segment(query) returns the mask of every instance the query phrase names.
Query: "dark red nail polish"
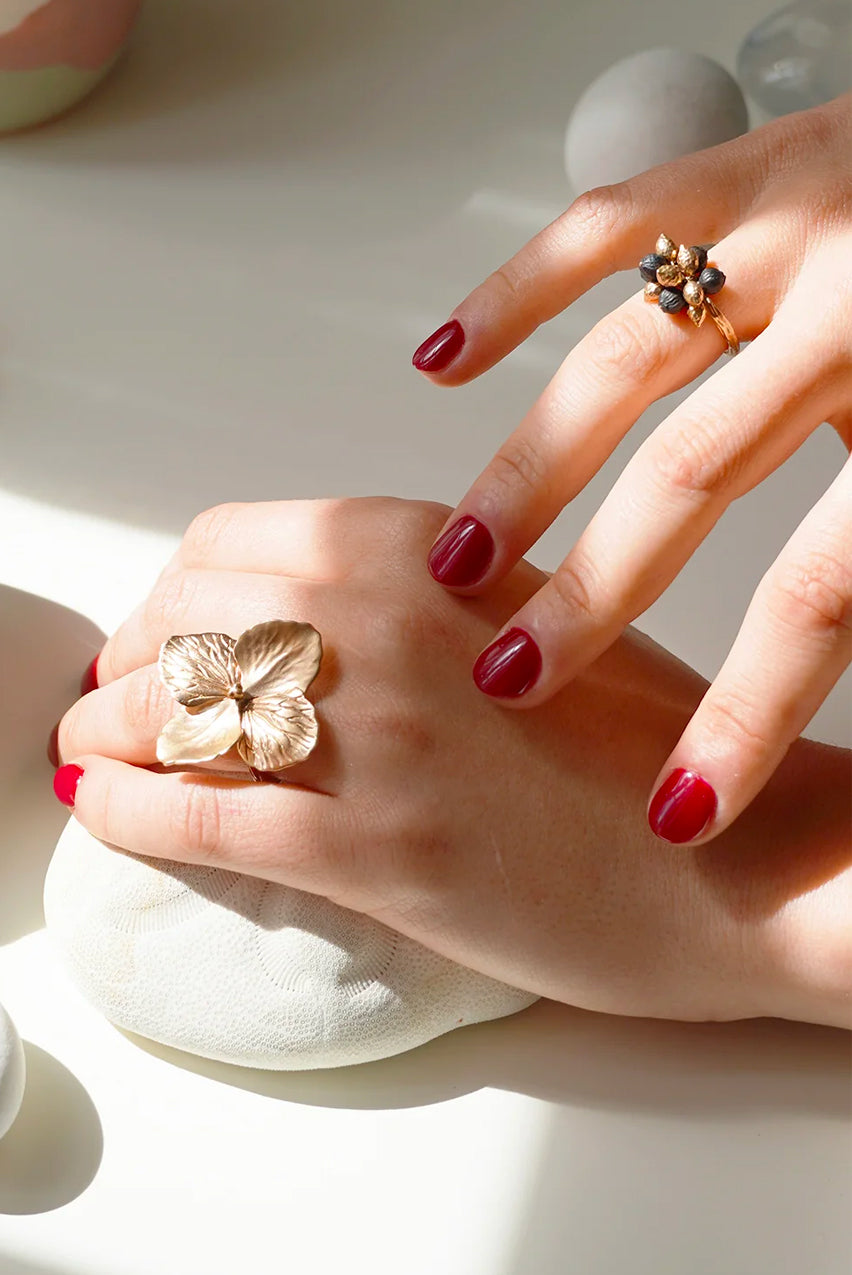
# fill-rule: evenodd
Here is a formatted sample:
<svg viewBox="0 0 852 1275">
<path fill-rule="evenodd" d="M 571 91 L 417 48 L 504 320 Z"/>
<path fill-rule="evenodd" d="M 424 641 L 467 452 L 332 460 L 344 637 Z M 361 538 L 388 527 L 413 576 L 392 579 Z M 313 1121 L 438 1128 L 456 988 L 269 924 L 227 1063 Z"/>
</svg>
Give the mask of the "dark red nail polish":
<svg viewBox="0 0 852 1275">
<path fill-rule="evenodd" d="M 73 764 L 60 766 L 55 775 L 53 782 L 54 792 L 59 801 L 70 808 L 74 809 L 76 791 L 84 772 L 80 766 Z"/>
<path fill-rule="evenodd" d="M 473 678 L 478 688 L 487 695 L 503 698 L 517 698 L 529 690 L 538 679 L 542 668 L 542 658 L 539 648 L 530 634 L 519 628 L 512 628 L 500 637 L 477 658 L 473 670 Z"/>
<path fill-rule="evenodd" d="M 493 539 L 487 527 L 477 519 L 466 514 L 449 527 L 433 545 L 428 557 L 428 569 L 435 580 L 445 586 L 462 587 L 473 585 L 483 578 L 492 562 L 495 548 Z"/>
<path fill-rule="evenodd" d="M 80 691 L 81 697 L 98 688 L 97 672 L 97 668 L 99 656 L 97 654 L 89 665 L 84 673 L 81 682 Z"/>
<path fill-rule="evenodd" d="M 717 797 L 713 787 L 693 771 L 682 768 L 673 771 L 662 784 L 651 801 L 648 813 L 649 824 L 656 835 L 670 842 L 679 844 L 691 841 L 702 833 L 715 813 L 717 805 Z"/>
<path fill-rule="evenodd" d="M 56 769 L 59 765 L 58 739 L 60 723 L 56 723 L 50 735 L 47 747 L 47 757 L 51 765 Z"/>
<path fill-rule="evenodd" d="M 440 372 L 446 369 L 462 349 L 465 339 L 464 331 L 458 320 L 453 319 L 440 327 L 425 340 L 416 350 L 412 359 L 414 367 L 418 370 L 430 373 Z"/>
</svg>

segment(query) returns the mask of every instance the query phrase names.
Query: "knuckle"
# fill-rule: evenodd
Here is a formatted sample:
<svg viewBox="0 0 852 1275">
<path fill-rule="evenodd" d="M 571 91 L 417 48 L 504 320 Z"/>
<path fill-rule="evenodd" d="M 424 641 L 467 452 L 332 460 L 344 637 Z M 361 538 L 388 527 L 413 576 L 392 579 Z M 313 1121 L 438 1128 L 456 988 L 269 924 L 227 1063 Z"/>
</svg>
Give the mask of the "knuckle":
<svg viewBox="0 0 852 1275">
<path fill-rule="evenodd" d="M 584 192 L 576 198 L 565 215 L 584 238 L 598 243 L 617 232 L 619 225 L 629 224 L 632 204 L 628 185 L 623 183 L 612 185 L 603 185 Z"/>
<path fill-rule="evenodd" d="M 759 722 L 760 716 L 753 699 L 742 690 L 732 686 L 715 693 L 704 709 L 705 727 L 711 739 L 723 738 L 734 743 L 734 747 L 744 747 L 752 754 L 756 752 L 761 755 L 772 754 L 777 750 L 778 741 L 769 737 L 760 728 Z"/>
<path fill-rule="evenodd" d="M 121 794 L 117 792 L 114 779 L 110 776 L 105 776 L 96 788 L 96 797 L 87 822 L 93 831 L 97 831 L 98 838 L 112 846 L 122 846 L 122 803 Z"/>
<path fill-rule="evenodd" d="M 535 442 L 529 436 L 519 433 L 506 441 L 493 458 L 489 471 L 490 478 L 498 487 L 515 495 L 519 492 L 533 494 L 537 497 L 550 488 L 544 462 Z"/>
<path fill-rule="evenodd" d="M 143 624 L 149 636 L 158 644 L 175 631 L 174 626 L 177 618 L 185 615 L 195 593 L 194 576 L 184 571 L 178 571 L 173 574 L 160 580 L 149 597 L 144 609 Z"/>
<path fill-rule="evenodd" d="M 657 377 L 668 362 L 669 352 L 654 325 L 643 321 L 642 315 L 626 309 L 602 320 L 590 333 L 586 345 L 586 357 L 603 382 L 608 383 L 615 376 L 625 379 L 632 385 Z"/>
<path fill-rule="evenodd" d="M 568 558 L 555 571 L 546 587 L 552 589 L 561 612 L 585 617 L 596 625 L 600 623 L 602 594 L 593 570 L 588 562 Z"/>
<path fill-rule="evenodd" d="M 172 698 L 156 676 L 147 671 L 128 678 L 124 693 L 122 708 L 126 726 L 133 737 L 148 741 L 157 733 L 169 715 L 169 709 L 173 704 Z"/>
<path fill-rule="evenodd" d="M 177 858 L 190 862 L 216 862 L 221 844 L 222 830 L 222 812 L 219 792 L 210 784 L 190 782 L 180 787 L 170 818 L 170 833 Z"/>
<path fill-rule="evenodd" d="M 212 507 L 200 513 L 192 520 L 183 538 L 182 557 L 185 562 L 202 563 L 214 559 L 221 544 L 233 535 L 235 520 L 242 506 L 236 503 L 224 503 Z"/>
<path fill-rule="evenodd" d="M 691 422 L 671 430 L 653 435 L 649 441 L 650 460 L 659 486 L 666 490 L 672 490 L 698 496 L 711 496 L 734 489 L 747 462 L 746 455 L 723 440 L 731 431 L 710 430 L 702 422 Z"/>
<path fill-rule="evenodd" d="M 490 282 L 496 289 L 504 294 L 513 306 L 522 300 L 524 292 L 523 279 L 510 261 L 497 269 L 491 275 Z"/>
<path fill-rule="evenodd" d="M 773 609 L 785 625 L 832 636 L 841 631 L 852 633 L 852 566 L 827 552 L 812 550 L 809 554 L 788 564 L 775 578 L 771 592 Z"/>
</svg>

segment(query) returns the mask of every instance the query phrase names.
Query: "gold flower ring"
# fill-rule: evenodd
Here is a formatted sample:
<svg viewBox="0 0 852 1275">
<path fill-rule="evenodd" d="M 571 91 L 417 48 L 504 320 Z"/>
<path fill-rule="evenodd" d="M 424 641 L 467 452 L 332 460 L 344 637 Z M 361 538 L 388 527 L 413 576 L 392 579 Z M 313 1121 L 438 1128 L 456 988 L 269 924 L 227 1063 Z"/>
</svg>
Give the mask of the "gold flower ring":
<svg viewBox="0 0 852 1275">
<path fill-rule="evenodd" d="M 218 632 L 173 636 L 162 645 L 159 658 L 160 677 L 179 705 L 157 738 L 156 759 L 164 765 L 193 765 L 218 758 L 235 746 L 251 771 L 274 772 L 303 761 L 313 750 L 319 733 L 314 707 L 304 694 L 318 672 L 322 656 L 321 635 L 308 623 L 274 620 L 253 626 L 236 639 Z"/>
<path fill-rule="evenodd" d="M 654 252 L 642 258 L 639 264 L 639 271 L 645 282 L 644 296 L 646 301 L 658 304 L 664 312 L 674 315 L 686 309 L 690 319 L 697 328 L 701 326 L 708 314 L 726 342 L 728 355 L 739 353 L 739 342 L 733 327 L 711 298 L 720 291 L 726 281 L 724 273 L 708 262 L 706 247 L 677 245 L 667 235 L 661 234 L 656 243 Z"/>
</svg>

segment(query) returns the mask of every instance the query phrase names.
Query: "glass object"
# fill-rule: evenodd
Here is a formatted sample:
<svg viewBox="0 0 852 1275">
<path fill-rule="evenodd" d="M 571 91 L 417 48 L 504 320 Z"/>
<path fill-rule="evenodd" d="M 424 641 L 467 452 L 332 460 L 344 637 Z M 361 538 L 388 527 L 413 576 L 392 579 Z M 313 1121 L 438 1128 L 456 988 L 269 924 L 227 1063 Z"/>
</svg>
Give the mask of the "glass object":
<svg viewBox="0 0 852 1275">
<path fill-rule="evenodd" d="M 815 106 L 830 100 L 852 88 L 852 0 L 797 0 L 768 17 L 747 36 L 738 53 L 737 72 L 741 86 L 757 105 L 773 117 Z"/>
</svg>

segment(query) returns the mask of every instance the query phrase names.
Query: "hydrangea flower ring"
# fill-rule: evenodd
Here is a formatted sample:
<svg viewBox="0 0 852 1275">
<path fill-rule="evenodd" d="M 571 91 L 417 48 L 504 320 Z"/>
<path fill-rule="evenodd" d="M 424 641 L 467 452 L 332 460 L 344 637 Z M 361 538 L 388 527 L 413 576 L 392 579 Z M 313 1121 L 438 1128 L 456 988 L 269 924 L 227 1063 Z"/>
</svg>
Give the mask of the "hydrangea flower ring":
<svg viewBox="0 0 852 1275">
<path fill-rule="evenodd" d="M 658 304 L 661 310 L 674 316 L 686 308 L 690 320 L 699 328 L 708 314 L 725 340 L 728 354 L 733 355 L 739 352 L 739 342 L 732 325 L 711 298 L 722 289 L 726 281 L 724 273 L 714 266 L 708 264 L 706 247 L 677 245 L 667 235 L 661 234 L 656 243 L 654 252 L 642 258 L 639 264 L 640 275 L 646 281 L 644 293 L 646 301 Z"/>
<path fill-rule="evenodd" d="M 271 773 L 305 760 L 317 743 L 318 727 L 314 707 L 304 693 L 317 674 L 323 654 L 320 634 L 308 623 L 274 620 L 253 626 L 236 639 L 221 633 L 204 633 L 170 637 L 162 646 L 159 658 L 160 677 L 179 705 L 157 738 L 157 760 L 164 765 L 192 765 L 210 761 L 228 752 L 234 745 L 250 769 Z"/>
</svg>

